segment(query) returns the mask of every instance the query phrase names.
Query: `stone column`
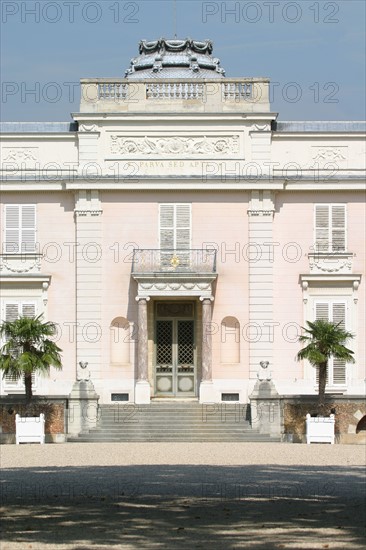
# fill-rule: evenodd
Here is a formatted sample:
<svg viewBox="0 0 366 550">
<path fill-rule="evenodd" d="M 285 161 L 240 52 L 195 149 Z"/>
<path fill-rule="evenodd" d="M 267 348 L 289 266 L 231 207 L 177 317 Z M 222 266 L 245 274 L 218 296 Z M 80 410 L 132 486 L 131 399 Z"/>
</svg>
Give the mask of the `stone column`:
<svg viewBox="0 0 366 550">
<path fill-rule="evenodd" d="M 148 346 L 147 323 L 147 302 L 151 299 L 148 297 L 138 297 L 136 299 L 138 303 L 138 331 L 137 354 L 137 381 L 135 389 L 135 402 L 141 404 L 150 403 L 150 385 L 148 381 Z"/>
<path fill-rule="evenodd" d="M 212 316 L 212 305 L 213 297 L 200 297 L 202 304 L 202 378 L 200 386 L 200 403 L 208 403 L 216 402 L 212 378 L 212 322 L 211 324 Z"/>
</svg>

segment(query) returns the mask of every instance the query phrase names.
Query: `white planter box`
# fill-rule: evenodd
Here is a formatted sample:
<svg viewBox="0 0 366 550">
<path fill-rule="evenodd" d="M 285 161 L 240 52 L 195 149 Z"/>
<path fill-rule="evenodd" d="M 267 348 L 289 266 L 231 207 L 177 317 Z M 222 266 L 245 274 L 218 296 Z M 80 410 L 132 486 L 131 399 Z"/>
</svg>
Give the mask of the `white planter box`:
<svg viewBox="0 0 366 550">
<path fill-rule="evenodd" d="M 327 443 L 334 444 L 335 419 L 333 413 L 328 417 L 311 417 L 309 413 L 306 416 L 306 440 L 307 444 L 314 443 Z"/>
<path fill-rule="evenodd" d="M 43 413 L 38 417 L 22 417 L 18 414 L 16 414 L 16 444 L 25 443 L 37 443 L 44 444 L 45 440 L 45 418 Z"/>
</svg>

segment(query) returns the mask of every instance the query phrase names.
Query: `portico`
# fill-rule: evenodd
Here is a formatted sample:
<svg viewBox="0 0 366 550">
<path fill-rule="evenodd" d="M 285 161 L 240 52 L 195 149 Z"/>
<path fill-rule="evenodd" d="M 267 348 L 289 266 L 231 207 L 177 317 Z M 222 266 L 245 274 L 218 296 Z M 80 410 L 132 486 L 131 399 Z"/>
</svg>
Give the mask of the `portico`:
<svg viewBox="0 0 366 550">
<path fill-rule="evenodd" d="M 216 268 L 216 250 L 180 249 L 162 249 L 160 250 L 134 250 L 132 276 L 138 286 L 136 299 L 138 303 L 137 358 L 135 402 L 143 404 L 150 402 L 151 397 L 191 398 L 199 397 L 201 401 L 203 388 L 212 382 L 212 323 L 213 284 L 217 277 Z M 149 338 L 154 343 L 149 358 Z M 151 320 L 149 334 L 149 315 Z"/>
</svg>

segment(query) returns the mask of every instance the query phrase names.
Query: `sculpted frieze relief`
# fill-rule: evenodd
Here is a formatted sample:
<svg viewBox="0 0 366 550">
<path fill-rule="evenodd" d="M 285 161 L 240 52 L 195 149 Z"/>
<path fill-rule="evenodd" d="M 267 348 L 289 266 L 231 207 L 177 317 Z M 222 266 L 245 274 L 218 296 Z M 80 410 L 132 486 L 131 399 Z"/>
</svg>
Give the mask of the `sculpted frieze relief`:
<svg viewBox="0 0 366 550">
<path fill-rule="evenodd" d="M 322 166 L 329 164 L 332 164 L 336 166 L 344 164 L 347 160 L 347 146 L 341 147 L 323 146 L 325 147 L 312 147 L 312 155 L 311 157 L 313 165 Z"/>
<path fill-rule="evenodd" d="M 28 165 L 30 164 L 34 165 L 38 160 L 38 147 L 26 148 L 20 147 L 22 148 L 3 148 L 3 163 L 12 163 Z"/>
<path fill-rule="evenodd" d="M 141 157 L 141 155 L 170 157 L 173 156 L 208 156 L 212 155 L 217 156 L 226 156 L 237 155 L 239 152 L 239 135 L 227 136 L 203 136 L 191 137 L 181 136 L 177 137 L 173 136 L 167 137 L 128 137 L 115 135 L 111 135 L 110 146 L 110 152 L 114 155 L 120 155 L 132 157 Z"/>
</svg>

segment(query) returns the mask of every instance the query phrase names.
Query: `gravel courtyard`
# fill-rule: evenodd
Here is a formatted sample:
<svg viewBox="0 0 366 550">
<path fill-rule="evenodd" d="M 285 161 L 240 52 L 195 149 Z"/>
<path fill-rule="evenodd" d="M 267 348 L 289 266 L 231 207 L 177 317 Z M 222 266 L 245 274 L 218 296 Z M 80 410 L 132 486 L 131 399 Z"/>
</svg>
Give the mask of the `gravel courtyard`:
<svg viewBox="0 0 366 550">
<path fill-rule="evenodd" d="M 365 543 L 365 470 L 366 446 L 235 443 L 231 444 L 209 443 L 109 443 L 105 444 L 7 445 L 1 448 L 2 527 L 1 550 L 39 550 L 192 549 L 319 549 L 362 549 Z"/>
</svg>

